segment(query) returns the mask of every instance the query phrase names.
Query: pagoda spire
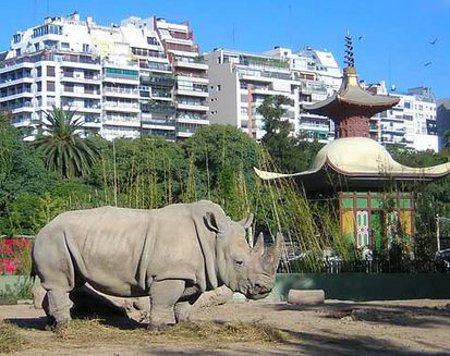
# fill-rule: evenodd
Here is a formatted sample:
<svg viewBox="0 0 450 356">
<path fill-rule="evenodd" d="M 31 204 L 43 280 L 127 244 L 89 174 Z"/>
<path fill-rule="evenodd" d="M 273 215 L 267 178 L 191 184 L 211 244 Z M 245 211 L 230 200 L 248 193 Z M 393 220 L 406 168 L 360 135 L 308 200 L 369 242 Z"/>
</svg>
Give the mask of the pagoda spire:
<svg viewBox="0 0 450 356">
<path fill-rule="evenodd" d="M 345 37 L 345 63 L 347 66 L 348 67 L 354 68 L 354 62 L 353 43 L 353 38 L 348 31 L 347 34 Z"/>
<path fill-rule="evenodd" d="M 360 86 L 356 69 L 354 65 L 353 39 L 348 31 L 345 40 L 345 60 L 346 66 L 343 70 L 343 75 L 340 89 L 327 99 L 310 105 L 304 105 L 303 109 L 307 112 L 330 117 L 335 125 L 335 138 L 354 137 L 370 137 L 369 122 L 371 117 L 380 112 L 390 109 L 399 102 L 400 98 L 378 95 L 373 95 L 367 92 Z"/>
</svg>

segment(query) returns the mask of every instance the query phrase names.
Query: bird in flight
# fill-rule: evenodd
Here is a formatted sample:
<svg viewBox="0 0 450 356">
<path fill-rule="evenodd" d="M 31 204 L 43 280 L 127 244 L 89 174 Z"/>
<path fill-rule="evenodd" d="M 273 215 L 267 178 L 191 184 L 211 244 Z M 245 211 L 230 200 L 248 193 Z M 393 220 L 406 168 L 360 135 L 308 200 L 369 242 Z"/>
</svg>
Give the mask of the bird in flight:
<svg viewBox="0 0 450 356">
<path fill-rule="evenodd" d="M 435 39 L 429 42 L 431 45 L 437 44 L 436 43 L 438 39 L 437 36 Z"/>
<path fill-rule="evenodd" d="M 430 60 L 428 63 L 427 61 L 424 65 L 425 67 L 431 65 L 432 63 Z"/>
</svg>

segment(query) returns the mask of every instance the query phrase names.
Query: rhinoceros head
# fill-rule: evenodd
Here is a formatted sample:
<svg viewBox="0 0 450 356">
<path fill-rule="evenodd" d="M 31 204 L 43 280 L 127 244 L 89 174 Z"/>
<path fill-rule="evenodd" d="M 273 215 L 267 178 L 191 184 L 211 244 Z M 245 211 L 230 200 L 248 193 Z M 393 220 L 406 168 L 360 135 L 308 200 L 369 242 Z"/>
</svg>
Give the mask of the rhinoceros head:
<svg viewBox="0 0 450 356">
<path fill-rule="evenodd" d="M 206 224 L 209 229 L 215 232 L 217 236 L 216 249 L 216 267 L 219 280 L 235 292 L 239 292 L 252 299 L 258 299 L 263 298 L 269 294 L 274 285 L 276 272 L 281 255 L 281 249 L 282 239 L 281 235 L 277 235 L 275 243 L 269 248 L 265 248 L 262 234 L 259 235 L 257 242 L 253 248 L 250 248 L 245 238 L 245 231 L 251 226 L 253 218 L 252 213 L 248 218 L 238 222 L 233 221 L 229 218 L 223 219 L 216 219 L 214 215 L 210 214 L 205 219 Z"/>
</svg>

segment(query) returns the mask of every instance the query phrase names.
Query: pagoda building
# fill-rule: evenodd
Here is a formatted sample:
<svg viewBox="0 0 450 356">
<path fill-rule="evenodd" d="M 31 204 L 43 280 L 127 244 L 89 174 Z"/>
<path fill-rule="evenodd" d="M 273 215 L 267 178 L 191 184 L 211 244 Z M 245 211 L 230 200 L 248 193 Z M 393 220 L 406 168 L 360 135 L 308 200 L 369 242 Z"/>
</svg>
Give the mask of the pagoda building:
<svg viewBox="0 0 450 356">
<path fill-rule="evenodd" d="M 335 138 L 352 137 L 369 137 L 369 121 L 371 117 L 380 112 L 386 111 L 396 105 L 400 99 L 396 97 L 378 95 L 374 95 L 367 92 L 359 86 L 358 76 L 354 64 L 352 38 L 348 34 L 345 38 L 346 42 L 346 61 L 347 65 L 344 70 L 342 83 L 340 89 L 327 99 L 302 108 L 307 112 L 329 117 L 335 124 Z"/>
<path fill-rule="evenodd" d="M 342 87 L 329 98 L 304 108 L 307 111 L 330 117 L 336 124 L 337 139 L 324 146 L 318 153 L 310 168 L 303 172 L 288 174 L 262 171 L 255 168 L 256 174 L 264 180 L 292 179 L 309 194 L 319 194 L 330 199 L 336 199 L 339 203 L 340 228 L 343 235 L 358 248 L 367 248 L 379 252 L 387 247 L 385 242 L 395 237 L 412 238 L 415 233 L 415 204 L 414 183 L 419 182 L 426 183 L 450 174 L 450 162 L 431 167 L 414 168 L 403 165 L 395 161 L 385 147 L 369 137 L 369 119 L 377 113 L 388 109 L 397 104 L 398 98 L 374 95 L 363 90 L 359 85 L 351 51 L 351 38 L 346 35 L 347 47 L 347 67 L 344 69 Z"/>
</svg>

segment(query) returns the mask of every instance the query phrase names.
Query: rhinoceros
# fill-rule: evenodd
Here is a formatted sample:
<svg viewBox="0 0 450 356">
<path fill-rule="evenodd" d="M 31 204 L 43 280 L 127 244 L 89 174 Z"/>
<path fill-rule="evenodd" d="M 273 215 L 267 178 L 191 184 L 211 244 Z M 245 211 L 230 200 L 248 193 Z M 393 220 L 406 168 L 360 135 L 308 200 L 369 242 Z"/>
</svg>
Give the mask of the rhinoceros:
<svg viewBox="0 0 450 356">
<path fill-rule="evenodd" d="M 33 267 L 47 293 L 48 307 L 44 307 L 49 323 L 55 327 L 63 327 L 70 319 L 70 310 L 72 303 L 68 293 L 87 282 L 97 290 L 109 295 L 121 297 L 150 296 L 150 327 L 164 327 L 175 322 L 190 321 L 191 306 L 203 292 L 225 285 L 251 299 L 258 299 L 267 296 L 273 287 L 281 252 L 281 236 L 277 236 L 273 246 L 266 248 L 261 234 L 254 247 L 250 248 L 245 238 L 246 230 L 252 223 L 253 215 L 240 222 L 232 221 L 224 212 L 220 206 L 209 201 L 200 201 L 195 203 L 170 205 L 160 209 L 146 210 L 106 207 L 66 212 L 59 215 L 42 229 L 36 238 L 32 253 Z"/>
</svg>

